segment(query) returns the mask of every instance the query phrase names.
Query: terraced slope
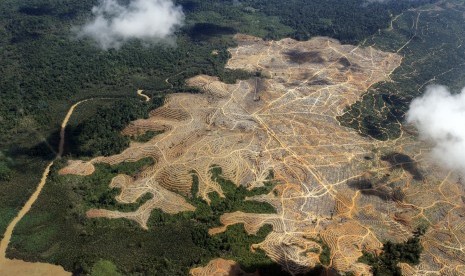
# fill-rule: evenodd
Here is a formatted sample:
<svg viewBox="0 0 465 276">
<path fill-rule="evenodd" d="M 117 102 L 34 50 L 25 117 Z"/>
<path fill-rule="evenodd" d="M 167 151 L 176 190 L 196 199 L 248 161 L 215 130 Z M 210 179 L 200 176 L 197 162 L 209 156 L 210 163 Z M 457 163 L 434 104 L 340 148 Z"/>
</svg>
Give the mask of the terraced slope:
<svg viewBox="0 0 465 276">
<path fill-rule="evenodd" d="M 358 274 L 369 274 L 369 267 L 357 262 L 363 250 L 377 252 L 385 240 L 406 241 L 418 225 L 432 225 L 421 241 L 425 249 L 418 267 L 402 266 L 405 274 L 460 272 L 463 252 L 460 245 L 463 235 L 460 219 L 464 212 L 463 187 L 454 173 L 441 171 L 429 161 L 426 154 L 429 146 L 416 141 L 405 130 L 398 139 L 384 142 L 361 136 L 353 129 L 341 126 L 336 118 L 375 83 L 388 80 L 392 71 L 400 65 L 402 59 L 398 54 L 383 52 L 371 47 L 364 48 L 341 44 L 334 39 L 318 37 L 302 43 L 288 38 L 280 41 L 264 41 L 258 38 L 237 34 L 238 47 L 230 50 L 232 56 L 227 66 L 232 69 L 244 69 L 259 73 L 259 77 L 229 85 L 221 82 L 217 78 L 203 75 L 190 79 L 187 84 L 202 89 L 200 94 L 171 94 L 164 106 L 153 111 L 148 119 L 137 120 L 124 130 L 125 134 L 140 134 L 150 130 L 163 132 L 146 143 L 134 143 L 122 153 L 111 157 L 98 157 L 88 162 L 74 161 L 61 172 L 65 174 L 91 174 L 95 163 L 115 164 L 151 157 L 157 162 L 134 178 L 120 174 L 111 181 L 111 187 L 121 187 L 122 192 L 116 199 L 123 203 L 132 203 L 147 192 L 155 196 L 134 212 L 121 212 L 106 210 L 89 210 L 88 217 L 128 218 L 145 227 L 152 209 L 161 209 L 170 214 L 194 209 L 182 196 L 190 194 L 193 173 L 199 178 L 198 195 L 209 202 L 208 194 L 214 191 L 222 195 L 221 187 L 211 177 L 211 167 L 215 165 L 222 168 L 223 176 L 237 184 L 251 188 L 263 186 L 271 169 L 279 184 L 268 195 L 254 196 L 254 200 L 267 202 L 276 208 L 278 214 L 251 214 L 240 212 L 225 214 L 221 218 L 224 227 L 210 229 L 211 236 L 221 232 L 229 225 L 243 223 L 247 232 L 252 234 L 265 224 L 273 225 L 273 230 L 264 241 L 252 247 L 264 250 L 267 255 L 291 272 L 305 272 L 320 262 L 320 254 L 329 249 L 329 265 L 341 271 L 352 271 Z"/>
</svg>

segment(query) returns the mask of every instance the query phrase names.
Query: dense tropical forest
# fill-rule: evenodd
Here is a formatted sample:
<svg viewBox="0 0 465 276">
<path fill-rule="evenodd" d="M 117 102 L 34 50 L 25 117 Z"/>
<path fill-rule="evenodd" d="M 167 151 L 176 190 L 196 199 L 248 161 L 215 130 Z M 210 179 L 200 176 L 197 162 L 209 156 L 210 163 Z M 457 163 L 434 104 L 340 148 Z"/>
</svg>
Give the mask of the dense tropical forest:
<svg viewBox="0 0 465 276">
<path fill-rule="evenodd" d="M 198 74 L 215 75 L 227 82 L 250 77 L 248 72 L 225 70 L 224 66 L 229 56 L 226 48 L 234 46 L 232 35 L 239 32 L 270 39 L 289 37 L 302 40 L 318 35 L 330 36 L 352 44 L 375 45 L 381 49 L 406 54 L 405 63 L 391 76 L 396 82 L 379 84 L 340 118 L 345 125 L 358 129 L 362 133 L 382 140 L 398 136 L 400 131 L 399 123 L 411 99 L 424 84 L 434 78 L 459 88 L 465 56 L 455 48 L 464 35 L 463 19 L 452 13 L 450 17 L 432 20 L 427 31 L 412 33 L 411 24 L 418 15 L 408 9 L 433 2 L 433 0 L 369 2 L 358 0 L 296 0 L 288 1 L 266 0 L 179 0 L 174 2 L 182 5 L 186 18 L 184 26 L 176 32 L 176 47 L 160 44 L 148 46 L 136 41 L 130 41 L 119 49 L 101 50 L 88 39 L 76 39 L 76 28 L 88 20 L 92 8 L 98 0 L 73 1 L 69 0 L 4 0 L 0 5 L 0 233 L 33 191 L 47 162 L 53 157 L 57 147 L 59 126 L 68 108 L 81 99 L 95 99 L 78 108 L 70 123 L 65 157 L 86 157 L 115 154 L 127 147 L 131 137 L 124 137 L 118 132 L 131 120 L 146 117 L 150 110 L 161 105 L 164 97 L 170 93 L 197 91 L 185 86 L 184 80 Z M 206 229 L 217 222 L 220 214 L 235 210 L 273 212 L 272 207 L 251 202 L 244 204 L 242 200 L 248 193 L 245 189 L 231 189 L 232 184 L 222 178 L 219 168 L 213 168 L 215 178 L 230 195 L 225 199 L 216 198 L 210 207 L 197 197 L 188 199 L 199 208 L 196 212 L 170 216 L 160 212 L 151 216 L 149 232 L 143 231 L 135 224 L 124 220 L 88 220 L 83 216 L 87 207 L 135 208 L 136 206 L 119 206 L 112 197 L 118 192 L 107 187 L 111 177 L 122 171 L 133 174 L 151 161 L 144 160 L 135 165 L 126 164 L 116 167 L 100 166 L 94 175 L 86 177 L 58 176 L 56 172 L 66 159 L 56 164 L 42 196 L 26 218 L 18 226 L 9 255 L 30 260 L 43 260 L 59 264 L 76 273 L 88 273 L 114 266 L 123 274 L 136 273 L 185 274 L 188 268 L 219 256 L 235 259 L 248 271 L 259 267 L 265 272 L 273 263 L 261 251 L 254 254 L 248 251 L 249 245 L 263 239 L 271 229 L 265 227 L 255 236 L 248 236 L 241 225 L 232 226 L 223 234 L 212 237 L 206 235 Z M 152 99 L 147 104 L 137 97 L 135 89 L 144 89 Z M 395 24 L 396 32 L 385 32 L 394 17 L 404 14 Z M 424 59 L 425 53 L 438 48 L 447 49 L 437 52 L 434 58 Z M 372 106 L 380 107 L 381 112 L 374 113 Z M 405 93 L 398 98 L 393 91 Z M 452 63 L 455 69 L 445 73 Z M 439 45 L 439 40 L 450 43 Z M 149 198 L 144 196 L 139 205 Z"/>
</svg>

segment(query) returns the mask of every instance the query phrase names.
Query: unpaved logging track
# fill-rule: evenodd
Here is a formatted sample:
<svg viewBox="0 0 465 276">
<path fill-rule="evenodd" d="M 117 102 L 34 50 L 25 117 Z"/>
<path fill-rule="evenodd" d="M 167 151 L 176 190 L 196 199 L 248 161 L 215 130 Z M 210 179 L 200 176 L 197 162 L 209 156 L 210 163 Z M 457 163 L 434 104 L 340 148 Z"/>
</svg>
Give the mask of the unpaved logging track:
<svg viewBox="0 0 465 276">
<path fill-rule="evenodd" d="M 3 238 L 0 243 L 0 274 L 3 275 L 70 275 L 70 273 L 66 271 L 60 266 L 44 263 L 30 263 L 19 260 L 11 260 L 6 258 L 6 251 L 11 239 L 12 234 L 17 224 L 28 212 L 37 199 L 46 183 L 49 173 L 54 161 L 53 161 L 48 164 L 43 173 L 40 181 L 35 191 L 27 201 L 18 214 L 10 223 L 7 228 Z M 71 116 L 78 105 L 90 100 L 88 99 L 76 103 L 70 107 L 61 125 L 59 147 L 58 151 L 55 157 L 55 160 L 61 157 L 64 151 L 65 133 L 66 127 Z"/>
<path fill-rule="evenodd" d="M 150 97 L 145 94 L 143 94 L 144 90 L 139 90 L 141 89 L 137 90 L 137 94 L 145 99 L 145 103 L 146 102 L 150 101 Z"/>
</svg>

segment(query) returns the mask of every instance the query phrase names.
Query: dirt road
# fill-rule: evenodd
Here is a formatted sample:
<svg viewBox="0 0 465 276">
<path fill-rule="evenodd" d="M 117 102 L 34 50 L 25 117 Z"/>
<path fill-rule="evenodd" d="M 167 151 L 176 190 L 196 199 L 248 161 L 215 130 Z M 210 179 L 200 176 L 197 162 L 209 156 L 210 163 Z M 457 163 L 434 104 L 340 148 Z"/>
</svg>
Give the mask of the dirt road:
<svg viewBox="0 0 465 276">
<path fill-rule="evenodd" d="M 48 164 L 43 173 L 40 181 L 36 189 L 15 218 L 10 223 L 7 228 L 3 238 L 0 243 L 0 274 L 5 275 L 57 275 L 55 276 L 64 275 L 71 275 L 71 273 L 67 272 L 60 266 L 44 263 L 31 263 L 20 260 L 12 260 L 6 258 L 6 251 L 11 239 L 12 234 L 18 222 L 25 216 L 37 199 L 45 184 L 51 168 L 54 162 L 54 160 Z M 65 133 L 66 127 L 71 116 L 77 106 L 89 100 L 90 99 L 79 102 L 71 106 L 66 115 L 61 125 L 59 148 L 55 158 L 55 160 L 61 157 L 64 151 Z"/>
<path fill-rule="evenodd" d="M 145 91 L 143 90 L 139 90 L 141 89 L 137 90 L 137 94 L 140 96 L 145 98 L 145 102 L 148 102 L 150 99 L 151 98 L 141 92 Z"/>
</svg>

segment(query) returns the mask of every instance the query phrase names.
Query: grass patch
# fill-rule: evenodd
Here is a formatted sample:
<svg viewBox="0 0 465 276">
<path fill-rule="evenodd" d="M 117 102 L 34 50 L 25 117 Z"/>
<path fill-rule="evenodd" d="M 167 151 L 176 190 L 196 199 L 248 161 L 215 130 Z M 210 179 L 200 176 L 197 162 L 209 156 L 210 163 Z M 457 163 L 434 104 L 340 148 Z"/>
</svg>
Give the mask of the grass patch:
<svg viewBox="0 0 465 276">
<path fill-rule="evenodd" d="M 93 265 L 91 273 L 91 276 L 118 276 L 122 275 L 118 272 L 116 265 L 115 265 L 110 261 L 104 260 L 100 260 Z"/>
</svg>

